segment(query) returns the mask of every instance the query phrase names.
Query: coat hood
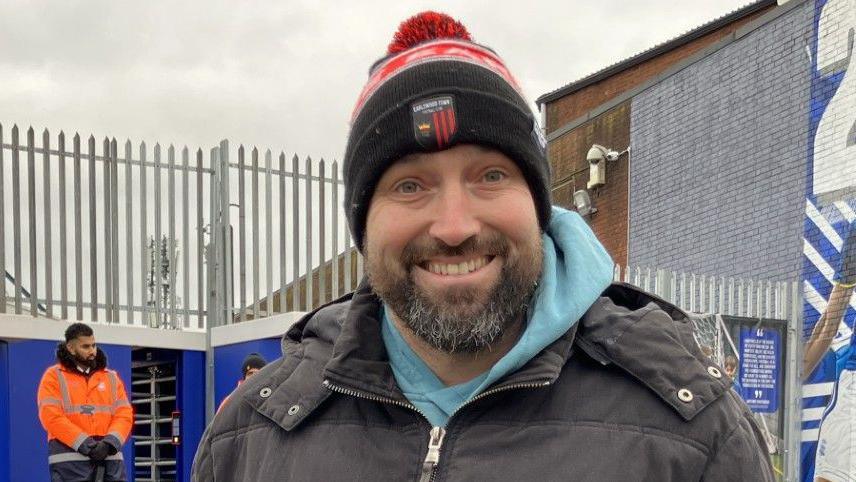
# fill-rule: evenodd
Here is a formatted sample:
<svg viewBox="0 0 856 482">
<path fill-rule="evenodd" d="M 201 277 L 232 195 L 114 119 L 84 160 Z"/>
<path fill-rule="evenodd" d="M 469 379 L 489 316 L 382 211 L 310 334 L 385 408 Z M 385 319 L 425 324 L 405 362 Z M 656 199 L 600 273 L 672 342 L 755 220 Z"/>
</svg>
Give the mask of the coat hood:
<svg viewBox="0 0 856 482">
<path fill-rule="evenodd" d="M 67 350 L 65 342 L 59 342 L 56 351 L 56 359 L 59 364 L 70 371 L 77 372 L 77 364 L 72 354 Z M 107 366 L 107 356 L 100 348 L 96 348 L 95 366 L 93 367 L 93 371 L 104 370 Z"/>
</svg>

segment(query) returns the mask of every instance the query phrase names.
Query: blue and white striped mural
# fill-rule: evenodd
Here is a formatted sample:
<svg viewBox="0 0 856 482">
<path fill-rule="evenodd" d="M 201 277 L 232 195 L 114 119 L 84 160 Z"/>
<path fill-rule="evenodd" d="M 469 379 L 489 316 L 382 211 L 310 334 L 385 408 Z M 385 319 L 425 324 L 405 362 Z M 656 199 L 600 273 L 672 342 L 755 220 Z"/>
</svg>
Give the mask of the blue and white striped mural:
<svg viewBox="0 0 856 482">
<path fill-rule="evenodd" d="M 814 28 L 815 36 L 809 49 L 812 61 L 808 153 L 806 212 L 803 249 L 804 273 L 804 341 L 802 443 L 802 481 L 856 481 L 856 345 L 853 334 L 856 317 L 856 297 L 848 279 L 842 279 L 843 250 L 856 239 L 851 233 L 856 227 L 856 57 L 853 53 L 853 37 L 856 30 L 856 0 L 818 0 L 815 5 Z"/>
</svg>

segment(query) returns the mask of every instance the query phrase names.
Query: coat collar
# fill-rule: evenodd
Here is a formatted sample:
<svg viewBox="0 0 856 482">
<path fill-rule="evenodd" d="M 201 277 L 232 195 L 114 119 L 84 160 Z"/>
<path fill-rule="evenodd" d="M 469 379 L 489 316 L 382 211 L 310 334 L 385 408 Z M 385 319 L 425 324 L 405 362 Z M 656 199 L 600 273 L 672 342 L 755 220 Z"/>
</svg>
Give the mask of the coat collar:
<svg viewBox="0 0 856 482">
<path fill-rule="evenodd" d="M 690 317 L 684 311 L 662 299 L 625 283 L 617 283 L 610 286 L 585 315 L 575 343 L 586 354 L 603 364 L 615 364 L 653 391 L 686 420 L 690 420 L 730 388 L 731 383 L 720 368 L 709 370 L 715 364 L 701 352 L 693 337 L 693 327 Z M 681 389 L 689 390 L 693 400 L 683 402 L 677 395 Z M 718 378 L 712 373 L 720 373 Z"/>
<path fill-rule="evenodd" d="M 56 360 L 64 369 L 73 373 L 77 373 L 84 374 L 77 369 L 77 364 L 72 354 L 67 350 L 65 342 L 59 342 L 56 351 Z M 100 348 L 96 348 L 95 366 L 90 370 L 89 374 L 92 374 L 107 367 L 107 356 Z"/>
<path fill-rule="evenodd" d="M 587 356 L 605 365 L 613 364 L 646 385 L 685 419 L 690 420 L 731 386 L 725 379 L 715 379 L 708 374 L 709 362 L 694 342 L 688 315 L 670 303 L 624 283 L 617 283 L 610 286 L 574 327 L 515 372 L 508 375 L 495 384 L 494 388 L 523 383 L 555 381 L 577 348 Z M 381 336 L 379 314 L 381 302 L 365 279 L 354 293 L 345 296 L 306 315 L 287 332 L 282 341 L 283 361 L 267 368 L 244 383 L 244 398 L 259 412 L 287 430 L 293 429 L 332 394 L 325 382 L 369 396 L 409 403 L 396 384 Z M 695 395 L 690 403 L 679 400 L 676 393 L 684 387 Z"/>
</svg>

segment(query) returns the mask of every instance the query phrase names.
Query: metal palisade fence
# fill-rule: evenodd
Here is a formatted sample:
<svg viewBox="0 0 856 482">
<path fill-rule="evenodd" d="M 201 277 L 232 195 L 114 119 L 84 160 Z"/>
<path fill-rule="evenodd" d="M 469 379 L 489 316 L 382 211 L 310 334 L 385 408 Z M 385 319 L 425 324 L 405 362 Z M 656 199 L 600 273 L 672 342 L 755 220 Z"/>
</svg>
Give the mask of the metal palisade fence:
<svg viewBox="0 0 856 482">
<path fill-rule="evenodd" d="M 62 131 L 55 138 L 45 129 L 38 140 L 33 127 L 22 133 L 16 125 L 9 130 L 0 125 L 0 268 L 7 279 L 0 293 L 0 312 L 64 319 L 140 325 L 172 329 L 197 329 L 290 311 L 305 311 L 353 289 L 362 274 L 362 259 L 353 248 L 341 208 L 342 186 L 337 163 L 312 160 L 239 147 L 233 153 L 227 140 L 208 150 L 155 146 L 75 135 L 69 140 Z"/>
<path fill-rule="evenodd" d="M 623 268 L 615 265 L 613 280 L 628 283 L 661 297 L 688 312 L 731 315 L 745 317 L 787 320 L 799 318 L 803 314 L 798 280 L 780 281 L 757 280 L 689 273 L 654 268 L 628 267 Z"/>
</svg>

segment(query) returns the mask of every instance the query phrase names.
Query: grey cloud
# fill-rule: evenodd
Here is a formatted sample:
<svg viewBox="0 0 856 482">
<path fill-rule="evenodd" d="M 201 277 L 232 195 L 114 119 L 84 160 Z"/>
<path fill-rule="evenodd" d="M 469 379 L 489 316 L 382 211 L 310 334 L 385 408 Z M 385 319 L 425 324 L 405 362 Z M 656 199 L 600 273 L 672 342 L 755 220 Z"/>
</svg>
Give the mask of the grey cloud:
<svg viewBox="0 0 856 482">
<path fill-rule="evenodd" d="M 309 0 L 240 2 L 222 0 L 177 2 L 155 1 L 44 1 L 7 4 L 0 19 L 0 122 L 24 124 L 122 138 L 209 147 L 222 139 L 316 157 L 341 158 L 344 148 L 348 117 L 371 64 L 380 57 L 399 22 L 417 11 L 430 8 L 450 13 L 468 26 L 476 40 L 496 49 L 523 85 L 529 100 L 684 32 L 744 4 L 742 0 L 688 1 L 679 5 L 662 0 L 641 3 L 615 0 L 581 2 L 417 1 L 314 2 Z"/>
</svg>

